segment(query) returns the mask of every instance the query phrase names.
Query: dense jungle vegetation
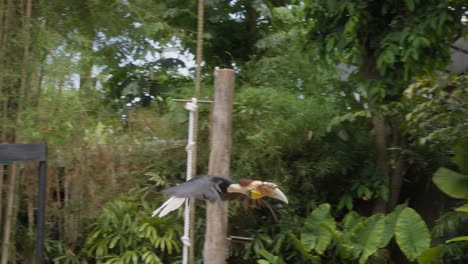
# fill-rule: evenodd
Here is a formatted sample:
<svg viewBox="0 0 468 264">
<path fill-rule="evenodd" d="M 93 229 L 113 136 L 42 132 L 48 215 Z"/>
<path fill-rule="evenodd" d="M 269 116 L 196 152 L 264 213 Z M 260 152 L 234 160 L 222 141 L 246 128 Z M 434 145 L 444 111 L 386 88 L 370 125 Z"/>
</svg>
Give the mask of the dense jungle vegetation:
<svg viewBox="0 0 468 264">
<path fill-rule="evenodd" d="M 277 183 L 291 201 L 287 206 L 275 206 L 276 218 L 270 212 L 231 203 L 229 209 L 229 234 L 253 238 L 249 243 L 231 243 L 229 263 L 468 263 L 468 78 L 465 72 L 450 72 L 452 42 L 467 36 L 467 2 L 460 0 L 314 0 L 206 0 L 205 7 L 204 59 L 201 99 L 212 99 L 213 72 L 216 67 L 236 70 L 231 177 L 265 180 Z M 194 93 L 194 57 L 196 45 L 197 1 L 165 0 L 0 0 L 0 143 L 48 143 L 48 176 L 45 255 L 47 263 L 181 263 L 183 217 L 181 211 L 162 218 L 152 218 L 150 213 L 164 201 L 158 191 L 185 180 L 188 113 L 172 98 L 191 98 Z M 36 164 L 19 163 L 0 166 L 0 219 L 1 263 L 33 263 L 37 196 Z M 200 108 L 197 172 L 206 174 L 209 154 L 209 105 Z M 205 222 L 204 206 L 201 202 L 196 211 L 196 262 L 201 264 Z"/>
</svg>

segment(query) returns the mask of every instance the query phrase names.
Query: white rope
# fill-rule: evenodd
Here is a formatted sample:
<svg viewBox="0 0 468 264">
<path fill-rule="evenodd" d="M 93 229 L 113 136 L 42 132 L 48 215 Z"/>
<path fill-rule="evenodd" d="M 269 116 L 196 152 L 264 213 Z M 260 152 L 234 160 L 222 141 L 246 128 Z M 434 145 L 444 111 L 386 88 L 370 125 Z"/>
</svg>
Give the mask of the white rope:
<svg viewBox="0 0 468 264">
<path fill-rule="evenodd" d="M 187 164 L 186 179 L 187 181 L 191 179 L 194 173 L 195 161 L 194 161 L 196 150 L 195 134 L 196 130 L 195 123 L 196 114 L 198 109 L 197 99 L 193 97 L 191 102 L 186 103 L 185 108 L 186 110 L 190 111 L 189 116 L 189 124 L 188 139 L 188 143 L 186 147 L 187 157 Z M 191 245 L 190 240 L 190 199 L 186 199 L 185 203 L 184 220 L 184 235 L 180 238 L 183 243 L 183 255 L 182 264 L 188 264 L 188 252 Z"/>
</svg>

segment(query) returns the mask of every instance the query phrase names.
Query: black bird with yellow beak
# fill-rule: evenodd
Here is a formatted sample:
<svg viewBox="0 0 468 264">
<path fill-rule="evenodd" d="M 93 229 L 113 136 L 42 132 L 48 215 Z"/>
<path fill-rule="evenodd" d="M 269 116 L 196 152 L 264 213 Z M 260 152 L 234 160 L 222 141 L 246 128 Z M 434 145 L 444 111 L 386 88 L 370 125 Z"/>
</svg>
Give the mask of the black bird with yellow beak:
<svg viewBox="0 0 468 264">
<path fill-rule="evenodd" d="M 274 198 L 282 201 L 288 204 L 288 199 L 278 187 L 276 184 L 269 182 L 255 180 L 241 179 L 237 183 L 227 178 L 221 176 L 205 175 L 203 176 L 197 177 L 173 187 L 162 191 L 163 194 L 170 196 L 170 197 L 164 204 L 154 211 L 152 215 L 162 217 L 179 208 L 184 203 L 187 198 L 205 199 L 213 203 L 216 202 L 221 202 L 221 200 L 257 200 L 265 196 Z"/>
</svg>

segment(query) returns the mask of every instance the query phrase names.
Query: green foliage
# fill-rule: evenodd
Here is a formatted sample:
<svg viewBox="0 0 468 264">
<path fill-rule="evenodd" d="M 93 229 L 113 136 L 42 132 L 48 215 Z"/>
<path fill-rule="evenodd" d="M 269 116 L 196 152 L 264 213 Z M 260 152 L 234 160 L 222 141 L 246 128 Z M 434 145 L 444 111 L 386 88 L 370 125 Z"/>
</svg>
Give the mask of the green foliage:
<svg viewBox="0 0 468 264">
<path fill-rule="evenodd" d="M 335 55 L 345 63 L 363 66 L 363 62 L 373 64 L 376 69 L 361 67 L 357 70 L 366 75 L 365 71 L 378 71 L 383 78 L 388 78 L 409 80 L 412 76 L 442 68 L 450 57 L 449 50 L 446 43 L 455 39 L 459 34 L 465 30 L 461 18 L 464 13 L 464 6 L 463 1 L 442 2 L 438 1 L 405 1 L 405 4 L 396 4 L 392 1 L 372 2 L 361 0 L 353 1 L 305 1 L 305 22 L 310 30 L 310 39 L 319 39 L 323 50 L 328 55 Z M 392 90 L 397 87 L 386 87 Z"/>
<path fill-rule="evenodd" d="M 421 264 L 429 264 L 433 263 L 433 261 L 437 259 L 441 253 L 444 247 L 443 243 L 438 245 L 427 249 L 420 254 L 417 258 L 418 263 Z"/>
<path fill-rule="evenodd" d="M 368 103 L 381 99 L 398 100 L 403 86 L 416 75 L 443 68 L 450 55 L 449 45 L 467 29 L 459 20 L 466 7 L 465 1 L 406 0 L 401 3 L 395 1 L 333 0 L 307 1 L 239 1 L 208 1 L 206 7 L 204 59 L 207 73 L 215 66 L 233 67 L 238 74 L 234 109 L 233 176 L 269 180 L 278 183 L 290 198 L 290 206 L 276 210 L 278 218 L 272 219 L 269 212 L 230 206 L 231 230 L 255 238 L 251 244 L 234 246 L 233 255 L 241 257 L 240 263 L 288 262 L 317 262 L 321 259 L 362 263 L 387 254 L 384 250 L 395 234 L 402 207 L 387 215 L 376 215 L 365 218 L 354 212 L 347 213 L 340 223 L 332 218 L 330 206 L 316 205 L 325 202 L 337 205 L 340 215 L 351 209 L 365 211 L 374 198 L 388 198 L 388 189 L 381 181 L 379 171 L 373 163 L 375 156 L 369 119 L 378 115 L 397 120 L 403 112 L 405 135 L 409 146 L 404 153 L 412 153 L 404 184 L 412 183 L 414 177 L 429 178 L 436 163 L 454 170 L 443 169 L 435 174 L 467 173 L 467 163 L 457 153 L 458 173 L 447 161 L 445 151 L 466 134 L 466 76 L 424 79 L 407 89 L 408 94 L 395 109 L 371 106 L 367 109 L 352 97 L 354 91 L 375 96 Z M 51 200 L 47 209 L 53 239 L 48 242 L 48 259 L 60 263 L 81 263 L 85 260 L 114 263 L 171 263 L 180 246 L 177 238 L 181 225 L 172 217 L 161 219 L 148 218 L 152 207 L 144 200 L 160 203 L 154 192 L 182 180 L 185 163 L 186 112 L 171 100 L 175 96 L 184 98 L 193 95 L 192 78 L 179 75 L 180 60 L 164 58 L 162 51 L 168 46 L 175 47 L 186 55 L 195 50 L 196 1 L 87 1 L 35 1 L 33 9 L 30 57 L 22 63 L 21 53 L 27 34 L 21 17 L 24 7 L 14 1 L 4 1 L 0 13 L 7 14 L 6 4 L 14 2 L 14 17 L 9 24 L 2 24 L 2 37 L 9 37 L 0 48 L 0 84 L 2 109 L 8 108 L 7 119 L 0 122 L 8 137 L 18 132 L 23 142 L 47 141 L 50 147 Z M 432 230 L 435 237 L 445 240 L 461 235 L 466 218 L 460 211 L 440 218 Z M 201 111 L 199 171 L 206 172 L 208 106 Z M 417 261 L 428 261 L 438 255 L 461 254 L 460 240 L 422 252 Z M 25 110 L 20 124 L 15 121 L 21 80 L 26 82 Z M 338 61 L 358 67 L 349 78 L 340 76 L 336 68 Z M 19 222 L 24 221 L 25 206 L 18 206 Z M 203 97 L 211 95 L 211 83 L 202 89 Z M 143 199 L 114 197 L 130 193 Z M 197 221 L 197 231 L 204 228 L 201 216 Z M 22 64 L 26 65 L 27 78 L 22 79 Z M 203 234 L 197 234 L 197 245 L 202 245 Z M 420 164 L 424 173 L 410 171 Z M 80 248 L 85 237 L 87 241 L 85 252 Z M 19 255 L 29 250 L 18 246 Z M 434 152 L 428 153 L 425 146 L 435 148 Z M 15 244 L 20 245 L 30 238 L 23 238 Z M 408 250 L 413 256 L 421 250 Z M 204 74 L 209 83 L 212 74 Z M 421 149 L 413 148 L 416 141 Z M 406 229 L 399 229 L 403 237 Z"/>
<path fill-rule="evenodd" d="M 181 226 L 170 217 L 164 218 L 151 218 L 151 209 L 147 203 L 138 204 L 138 200 L 126 198 L 109 202 L 103 209 L 101 214 L 92 225 L 93 229 L 86 243 L 87 253 L 96 259 L 108 263 L 163 263 L 164 257 L 180 251 L 180 243 L 178 240 L 181 230 Z"/>
<path fill-rule="evenodd" d="M 433 263 L 435 260 L 438 263 L 450 263 L 455 261 L 459 261 L 463 262 L 466 259 L 461 252 L 465 251 L 468 244 L 467 242 L 465 242 L 466 237 L 458 235 L 466 233 L 466 224 L 468 220 L 468 215 L 465 213 L 453 212 L 449 212 L 444 214 L 436 220 L 431 232 L 433 238 L 444 242 L 426 250 L 417 258 L 419 263 Z"/>
<path fill-rule="evenodd" d="M 463 76 L 450 76 L 434 79 L 424 79 L 409 86 L 405 91 L 406 98 L 402 100 L 401 105 L 405 112 L 405 131 L 420 144 L 425 145 L 455 145 L 458 141 L 466 136 L 466 128 L 463 122 L 468 114 L 468 109 L 466 104 L 468 93 L 468 77 Z"/>
<path fill-rule="evenodd" d="M 461 260 L 460 253 L 466 250 L 468 238 L 467 236 L 461 236 L 453 237 L 454 235 L 461 234 L 465 234 L 466 230 L 463 228 L 468 220 L 467 210 L 468 204 L 465 204 L 455 209 L 456 212 L 447 213 L 441 216 L 436 222 L 433 231 L 436 237 L 445 238 L 450 237 L 451 239 L 446 240 L 444 244 L 439 244 L 444 258 L 447 256 Z M 437 187 L 446 194 L 454 198 L 467 199 L 466 193 L 468 192 L 468 179 L 466 173 L 466 164 L 465 164 L 467 156 L 466 147 L 468 142 L 465 137 L 455 147 L 456 154 L 453 160 L 464 174 L 462 174 L 446 168 L 440 168 L 435 172 L 432 180 Z"/>
<path fill-rule="evenodd" d="M 283 264 L 285 263 L 281 258 L 270 253 L 264 249 L 262 249 L 257 252 L 265 259 L 261 259 L 257 261 L 257 264 Z"/>
<path fill-rule="evenodd" d="M 103 85 L 106 92 L 107 92 L 106 101 L 112 104 L 117 110 L 122 111 L 122 114 L 127 114 L 125 110 L 136 106 L 149 107 L 154 103 L 156 110 L 161 114 L 169 113 L 170 107 L 168 100 L 165 100 L 168 93 L 175 94 L 184 86 L 188 85 L 192 86 L 192 81 L 187 77 L 177 72 L 177 69 L 185 66 L 184 62 L 179 59 L 164 58 L 154 62 L 146 63 L 145 65 L 139 66 L 131 63 L 122 67 L 115 69 L 111 69 L 106 73 L 112 75 Z"/>
<path fill-rule="evenodd" d="M 294 234 L 290 233 L 289 236 L 290 238 L 293 242 L 295 248 L 299 253 L 301 258 L 305 260 L 306 261 L 312 261 L 313 263 L 318 262 L 319 262 L 320 258 L 317 256 L 310 253 L 305 249 L 304 245 L 301 241 L 301 240 L 297 238 Z"/>
<path fill-rule="evenodd" d="M 434 184 L 442 191 L 446 194 L 454 198 L 463 199 L 468 199 L 468 177 L 467 173 L 466 162 L 468 159 L 468 153 L 466 149 L 468 148 L 468 140 L 465 138 L 455 146 L 456 155 L 453 159 L 455 163 L 460 169 L 462 173 L 459 173 L 452 170 L 444 167 L 440 168 L 434 173 L 433 180 Z"/>
<path fill-rule="evenodd" d="M 320 98 L 309 97 L 305 98 L 299 98 L 293 92 L 287 91 L 279 92 L 270 88 L 244 88 L 237 95 L 234 107 L 234 130 L 233 140 L 235 144 L 233 148 L 233 161 L 234 173 L 246 177 L 250 175 L 258 175 L 257 178 L 268 175 L 271 180 L 282 174 L 287 173 L 285 163 L 288 157 L 295 154 L 299 150 L 305 150 L 306 146 L 313 142 L 321 139 L 325 133 L 327 119 L 333 115 L 334 111 L 332 105 L 325 102 Z M 305 164 L 305 169 L 310 171 L 310 161 Z M 311 174 L 307 171 L 303 174 Z"/>
<path fill-rule="evenodd" d="M 463 234 L 466 230 L 465 226 L 468 220 L 468 215 L 463 212 L 459 212 L 449 211 L 449 212 L 442 214 L 435 222 L 431 231 L 432 237 L 442 240 L 446 240 L 454 237 L 455 236 Z"/>
<path fill-rule="evenodd" d="M 81 251 L 78 255 L 71 251 L 71 249 L 66 246 L 63 242 L 55 240 L 46 240 L 44 245 L 45 249 L 46 256 L 54 263 L 67 264 L 84 264 L 88 263 L 84 257 L 82 256 Z"/>
<path fill-rule="evenodd" d="M 330 204 L 323 204 L 316 208 L 306 220 L 301 231 L 301 243 L 304 251 L 309 252 L 313 250 L 324 258 L 326 256 L 326 252 L 335 246 L 340 258 L 357 261 L 360 263 L 367 263 L 370 257 L 380 255 L 379 251 L 386 247 L 394 236 L 399 247 L 410 260 L 414 260 L 419 256 L 423 262 L 436 257 L 438 254 L 437 249 L 429 250 L 430 237 L 428 229 L 421 217 L 416 211 L 403 205 L 397 206 L 393 212 L 387 215 L 379 214 L 375 214 L 367 218 L 362 217 L 353 211 L 349 212 L 343 219 L 341 223 L 337 223 L 330 214 Z M 297 250 L 301 250 L 301 246 L 297 246 Z"/>
<path fill-rule="evenodd" d="M 204 24 L 204 60 L 207 64 L 208 68 L 212 69 L 216 66 L 229 68 L 236 64 L 249 60 L 250 56 L 256 54 L 255 41 L 265 32 L 270 28 L 269 24 L 271 15 L 263 1 L 252 1 L 242 0 L 233 2 L 225 1 L 207 1 L 204 10 L 206 20 Z M 166 10 L 167 18 L 165 19 L 174 33 L 176 33 L 185 48 L 189 49 L 192 54 L 196 53 L 196 43 L 197 7 L 196 2 L 187 3 L 183 1 L 163 1 L 163 5 L 168 8 L 160 13 L 164 14 Z"/>
</svg>

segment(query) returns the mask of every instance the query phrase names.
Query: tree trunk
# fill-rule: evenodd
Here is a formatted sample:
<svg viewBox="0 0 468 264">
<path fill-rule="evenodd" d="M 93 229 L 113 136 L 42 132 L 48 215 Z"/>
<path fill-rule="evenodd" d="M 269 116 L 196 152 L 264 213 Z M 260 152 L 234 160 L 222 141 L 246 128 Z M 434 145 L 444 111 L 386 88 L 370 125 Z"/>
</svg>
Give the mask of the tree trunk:
<svg viewBox="0 0 468 264">
<path fill-rule="evenodd" d="M 70 187 L 71 175 L 66 170 L 64 173 L 64 183 L 63 181 L 64 197 L 63 208 L 68 209 L 71 207 L 70 200 Z M 70 214 L 65 214 L 63 217 L 63 221 L 64 229 L 68 231 L 71 230 L 71 218 Z M 66 232 L 65 231 L 64 236 L 66 242 L 68 242 L 68 240 L 69 236 L 65 235 L 69 233 L 70 232 Z"/>
<path fill-rule="evenodd" d="M 227 69 L 215 70 L 215 85 L 214 102 L 211 117 L 210 150 L 209 169 L 208 174 L 223 175 L 229 178 L 230 164 L 230 156 L 232 141 L 232 110 L 234 86 L 235 74 L 233 70 Z M 207 203 L 206 224 L 206 231 L 203 258 L 205 264 L 220 264 L 225 263 L 228 253 L 227 227 L 228 223 L 227 213 L 228 203 L 224 202 L 222 208 L 216 203 Z"/>
<path fill-rule="evenodd" d="M 395 149 L 391 159 L 396 160 L 392 171 L 390 187 L 391 186 L 387 208 L 388 211 L 392 211 L 397 204 L 399 200 L 400 193 L 403 179 L 406 172 L 406 164 L 405 159 L 401 151 L 404 148 L 405 142 L 404 138 L 401 137 L 401 133 L 397 124 L 396 121 L 391 122 L 392 134 L 392 148 Z"/>
<path fill-rule="evenodd" d="M 85 39 L 81 48 L 80 63 L 80 86 L 79 88 L 85 101 L 87 98 L 87 92 L 93 88 L 94 88 L 94 83 L 92 79 L 92 73 L 93 63 L 92 56 L 93 52 L 94 32 L 94 24 L 89 20 L 81 21 L 79 25 L 79 29 L 81 34 Z M 89 18 L 92 16 L 88 1 L 86 1 L 82 4 L 81 11 L 81 16 Z"/>
<path fill-rule="evenodd" d="M 380 176 L 384 185 L 389 189 L 389 172 L 387 164 L 387 154 L 386 131 L 386 125 L 385 121 L 382 117 L 374 116 L 372 120 L 374 131 L 374 136 L 376 147 L 376 164 L 377 172 Z M 379 198 L 374 205 L 373 213 L 385 213 L 387 205 L 385 199 Z"/>
<path fill-rule="evenodd" d="M 387 143 L 386 122 L 384 118 L 374 114 L 372 118 L 373 132 L 375 147 L 375 151 L 376 155 L 375 160 L 377 172 L 386 188 L 390 190 L 389 170 L 387 160 Z M 378 102 L 371 93 L 370 89 L 372 85 L 376 85 L 380 80 L 380 74 L 379 74 L 375 64 L 375 60 L 372 54 L 367 54 L 364 58 L 362 69 L 362 80 L 369 85 L 367 94 L 368 100 L 368 105 L 369 109 L 373 109 Z M 387 202 L 383 199 L 379 197 L 374 204 L 373 213 L 386 213 Z"/>
<path fill-rule="evenodd" d="M 258 16 L 257 11 L 253 5 L 254 4 L 252 0 L 248 0 L 247 2 L 246 0 L 246 20 L 247 26 L 248 40 L 249 54 L 254 54 L 255 50 L 255 44 L 258 38 L 258 33 L 257 24 Z"/>
</svg>

